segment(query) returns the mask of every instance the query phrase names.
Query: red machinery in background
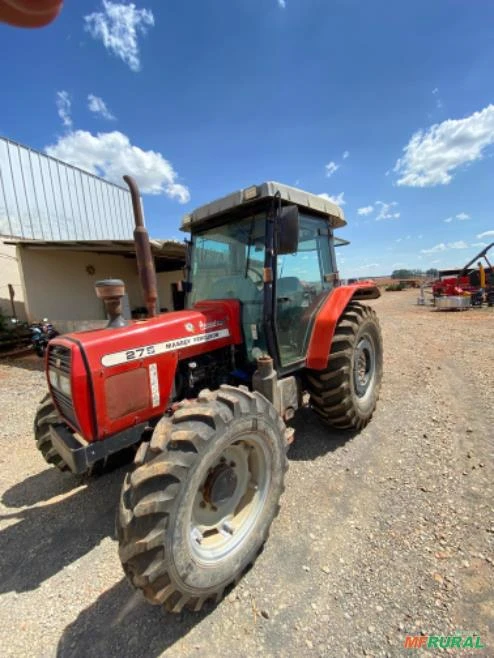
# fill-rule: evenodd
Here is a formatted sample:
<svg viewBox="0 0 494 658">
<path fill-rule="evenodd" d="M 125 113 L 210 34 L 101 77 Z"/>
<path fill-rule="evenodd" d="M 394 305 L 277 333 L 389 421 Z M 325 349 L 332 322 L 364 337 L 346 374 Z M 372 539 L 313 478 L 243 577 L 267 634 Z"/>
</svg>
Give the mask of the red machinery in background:
<svg viewBox="0 0 494 658">
<path fill-rule="evenodd" d="M 490 306 L 494 306 L 494 268 L 487 257 L 487 253 L 494 246 L 494 242 L 484 248 L 461 269 L 443 270 L 439 272 L 439 278 L 432 285 L 432 291 L 436 308 L 455 308 L 475 306 L 482 306 L 485 302 Z M 483 266 L 482 259 L 484 259 L 487 266 Z"/>
</svg>

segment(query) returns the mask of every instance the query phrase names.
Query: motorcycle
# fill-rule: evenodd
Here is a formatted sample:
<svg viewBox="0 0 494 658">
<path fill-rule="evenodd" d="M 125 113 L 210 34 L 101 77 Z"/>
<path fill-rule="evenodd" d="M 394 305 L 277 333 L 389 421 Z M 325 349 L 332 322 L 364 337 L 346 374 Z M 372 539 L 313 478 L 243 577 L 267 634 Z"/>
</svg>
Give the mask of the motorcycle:
<svg viewBox="0 0 494 658">
<path fill-rule="evenodd" d="M 59 333 L 48 320 L 46 317 L 40 322 L 31 324 L 29 328 L 31 335 L 31 343 L 36 353 L 40 357 L 44 357 L 48 342 L 53 338 L 59 335 Z"/>
</svg>

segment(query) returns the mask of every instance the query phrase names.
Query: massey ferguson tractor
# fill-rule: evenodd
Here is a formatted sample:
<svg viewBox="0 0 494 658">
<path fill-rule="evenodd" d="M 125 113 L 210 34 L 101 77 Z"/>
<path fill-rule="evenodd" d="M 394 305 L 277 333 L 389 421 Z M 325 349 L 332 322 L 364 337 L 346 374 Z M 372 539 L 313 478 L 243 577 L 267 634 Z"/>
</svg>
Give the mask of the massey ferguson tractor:
<svg viewBox="0 0 494 658">
<path fill-rule="evenodd" d="M 137 187 L 132 179 L 125 177 L 131 191 L 136 222 L 135 236 L 137 261 L 149 319 L 127 322 L 120 313 L 124 282 L 110 279 L 96 284 L 97 294 L 105 302 L 109 320 L 107 328 L 62 335 L 49 342 L 46 363 L 49 392 L 36 412 L 35 427 L 36 443 L 48 463 L 77 474 L 87 473 L 118 451 L 136 445 L 135 464 L 123 483 L 116 523 L 120 558 L 128 579 L 152 603 L 178 613 L 184 606 L 198 611 L 206 600 L 220 600 L 257 558 L 278 510 L 287 468 L 287 449 L 294 437 L 289 422 L 306 399 L 325 424 L 338 430 L 361 430 L 371 419 L 378 397 L 383 369 L 382 340 L 376 313 L 364 301 L 380 296 L 372 281 L 341 286 L 336 265 L 333 231 L 347 224 L 339 207 L 321 197 L 273 181 L 246 188 L 195 210 L 184 218 L 182 228 L 192 234 L 187 246 L 185 287 L 187 310 L 156 315 L 156 277 Z"/>
</svg>

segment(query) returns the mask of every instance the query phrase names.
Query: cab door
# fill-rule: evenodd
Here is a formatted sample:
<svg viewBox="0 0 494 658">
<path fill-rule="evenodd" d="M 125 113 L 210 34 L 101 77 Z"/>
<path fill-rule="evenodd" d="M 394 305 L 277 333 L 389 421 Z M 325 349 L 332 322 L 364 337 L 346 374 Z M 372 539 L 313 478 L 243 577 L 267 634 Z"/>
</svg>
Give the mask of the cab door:
<svg viewBox="0 0 494 658">
<path fill-rule="evenodd" d="M 281 368 L 289 366 L 304 359 L 314 316 L 321 303 L 334 286 L 334 260 L 330 230 L 326 220 L 300 215 L 298 251 L 292 254 L 278 255 L 276 266 L 276 296 L 275 300 L 276 312 L 275 324 Z"/>
</svg>

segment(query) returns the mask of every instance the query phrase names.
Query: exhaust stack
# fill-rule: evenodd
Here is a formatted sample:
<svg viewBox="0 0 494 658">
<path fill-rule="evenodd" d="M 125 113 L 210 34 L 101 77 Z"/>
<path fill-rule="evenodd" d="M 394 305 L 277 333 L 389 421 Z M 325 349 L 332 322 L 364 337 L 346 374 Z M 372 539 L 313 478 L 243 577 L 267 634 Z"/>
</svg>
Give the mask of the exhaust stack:
<svg viewBox="0 0 494 658">
<path fill-rule="evenodd" d="M 145 227 L 142 212 L 140 196 L 136 182 L 132 177 L 125 175 L 123 178 L 129 188 L 131 194 L 135 223 L 134 238 L 139 276 L 145 302 L 149 317 L 156 317 L 156 304 L 158 296 L 156 274 L 148 233 Z"/>
</svg>

